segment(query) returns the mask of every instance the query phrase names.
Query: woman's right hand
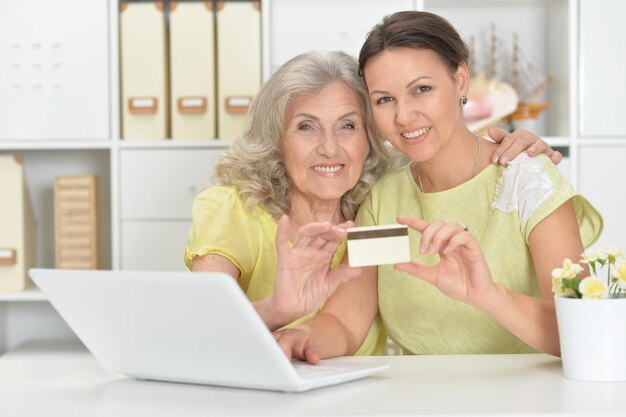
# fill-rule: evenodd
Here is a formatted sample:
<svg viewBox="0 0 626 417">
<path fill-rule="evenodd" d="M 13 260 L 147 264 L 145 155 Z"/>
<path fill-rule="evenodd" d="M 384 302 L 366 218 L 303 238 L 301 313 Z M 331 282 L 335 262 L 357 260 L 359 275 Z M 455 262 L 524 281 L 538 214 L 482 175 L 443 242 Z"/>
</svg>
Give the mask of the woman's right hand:
<svg viewBox="0 0 626 417">
<path fill-rule="evenodd" d="M 280 330 L 272 334 L 288 359 L 293 360 L 291 359 L 306 361 L 312 364 L 316 364 L 319 362 L 320 358 L 317 347 L 305 325 L 296 328 Z"/>
<path fill-rule="evenodd" d="M 342 264 L 335 268 L 331 269 L 332 259 L 337 248 L 347 234 L 346 229 L 355 225 L 350 221 L 336 226 L 329 222 L 320 222 L 310 223 L 300 228 L 292 245 L 288 242 L 289 217 L 285 215 L 280 218 L 277 229 L 276 242 L 278 257 L 277 274 L 273 294 L 263 302 L 265 314 L 261 314 L 265 321 L 272 330 L 283 326 L 307 314 L 317 310 L 336 289 L 340 284 L 357 275 L 361 272 L 361 268 L 351 268 L 346 264 Z"/>
</svg>

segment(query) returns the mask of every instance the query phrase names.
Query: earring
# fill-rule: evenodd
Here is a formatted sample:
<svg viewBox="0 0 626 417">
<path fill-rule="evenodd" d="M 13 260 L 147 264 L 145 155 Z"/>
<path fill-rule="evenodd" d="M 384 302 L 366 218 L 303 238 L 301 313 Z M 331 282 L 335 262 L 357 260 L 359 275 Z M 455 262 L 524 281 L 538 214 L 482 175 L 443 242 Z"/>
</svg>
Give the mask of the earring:
<svg viewBox="0 0 626 417">
<path fill-rule="evenodd" d="M 467 104 L 468 100 L 467 95 L 466 97 L 465 95 L 461 97 L 460 102 L 461 106 L 463 106 Z"/>
</svg>

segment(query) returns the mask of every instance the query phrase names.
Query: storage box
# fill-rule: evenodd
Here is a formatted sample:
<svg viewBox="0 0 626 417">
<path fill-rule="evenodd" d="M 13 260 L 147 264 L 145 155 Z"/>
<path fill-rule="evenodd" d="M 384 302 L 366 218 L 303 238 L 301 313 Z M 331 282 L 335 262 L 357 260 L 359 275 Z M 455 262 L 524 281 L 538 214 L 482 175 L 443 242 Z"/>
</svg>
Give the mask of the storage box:
<svg viewBox="0 0 626 417">
<path fill-rule="evenodd" d="M 0 291 L 16 291 L 25 289 L 29 284 L 28 269 L 34 265 L 35 251 L 35 220 L 33 215 L 29 197 L 26 190 L 22 157 L 15 155 L 2 155 L 0 159 L 0 210 Z"/>
<path fill-rule="evenodd" d="M 166 139 L 169 135 L 169 118 L 167 58 L 165 19 L 162 0 L 152 2 L 120 2 L 120 51 L 122 110 L 122 139 Z"/>
<path fill-rule="evenodd" d="M 257 93 L 261 84 L 261 52 L 260 1 L 245 1 L 231 2 L 217 1 L 217 34 L 218 118 L 218 137 L 226 139 L 237 139 L 243 132 L 247 113 L 253 98 Z"/>
<path fill-rule="evenodd" d="M 215 138 L 216 134 L 215 49 L 213 2 L 170 1 L 170 29 L 169 33 L 171 90 L 171 139 L 200 139 Z"/>
</svg>

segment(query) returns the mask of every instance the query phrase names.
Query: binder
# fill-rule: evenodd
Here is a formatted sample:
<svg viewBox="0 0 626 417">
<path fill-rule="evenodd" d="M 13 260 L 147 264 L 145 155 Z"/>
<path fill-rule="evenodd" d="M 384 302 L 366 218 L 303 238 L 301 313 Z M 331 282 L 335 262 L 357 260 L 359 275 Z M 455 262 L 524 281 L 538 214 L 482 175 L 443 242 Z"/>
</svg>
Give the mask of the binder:
<svg viewBox="0 0 626 417">
<path fill-rule="evenodd" d="M 93 175 L 78 175 L 74 176 L 56 176 L 54 191 L 55 233 L 55 268 L 70 269 L 98 269 L 99 264 L 98 247 L 98 222 L 97 207 L 98 203 L 97 186 L 97 177 Z"/>
<path fill-rule="evenodd" d="M 212 0 L 191 2 L 187 1 L 170 1 L 169 28 L 171 107 L 171 139 L 197 139 L 216 138 L 215 77 L 215 31 Z"/>
<path fill-rule="evenodd" d="M 163 8 L 163 1 L 139 2 L 122 1 L 120 5 L 120 49 L 122 113 L 122 138 L 130 140 L 135 139 L 164 139 L 169 136 L 167 52 L 165 18 Z"/>
<path fill-rule="evenodd" d="M 253 98 L 259 90 L 261 83 L 261 28 L 260 1 L 241 1 L 233 2 L 217 1 L 217 65 L 218 87 L 218 137 L 232 139 L 242 136 L 247 112 Z"/>
<path fill-rule="evenodd" d="M 0 206 L 0 291 L 17 291 L 25 289 L 30 283 L 27 272 L 30 267 L 34 266 L 35 252 L 35 222 L 29 197 L 26 190 L 23 161 L 20 155 L 2 155 L 0 159 L 0 194 L 2 202 Z"/>
</svg>

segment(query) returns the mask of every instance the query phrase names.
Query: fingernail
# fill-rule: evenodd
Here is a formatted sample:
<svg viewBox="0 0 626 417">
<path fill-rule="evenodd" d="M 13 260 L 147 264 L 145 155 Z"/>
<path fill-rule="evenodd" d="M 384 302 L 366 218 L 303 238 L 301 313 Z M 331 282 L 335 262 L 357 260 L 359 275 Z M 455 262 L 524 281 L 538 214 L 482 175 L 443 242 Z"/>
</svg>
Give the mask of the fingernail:
<svg viewBox="0 0 626 417">
<path fill-rule="evenodd" d="M 430 247 L 429 251 L 431 252 L 429 253 L 434 253 L 436 252 L 436 248 L 434 244 L 431 244 Z"/>
<path fill-rule="evenodd" d="M 535 148 L 532 147 L 528 149 L 527 152 L 530 155 L 534 155 L 535 151 L 536 151 Z"/>
<path fill-rule="evenodd" d="M 506 156 L 502 156 L 500 159 L 500 163 L 503 164 L 509 163 L 508 162 L 508 158 Z"/>
<path fill-rule="evenodd" d="M 492 163 L 494 163 L 494 164 L 498 162 L 499 156 L 500 155 L 494 154 L 492 157 Z"/>
<path fill-rule="evenodd" d="M 425 249 L 422 245 L 419 250 L 420 254 L 424 254 L 425 253 Z"/>
<path fill-rule="evenodd" d="M 342 233 L 346 231 L 347 230 L 341 227 L 338 227 L 337 230 L 338 232 Z"/>
</svg>

